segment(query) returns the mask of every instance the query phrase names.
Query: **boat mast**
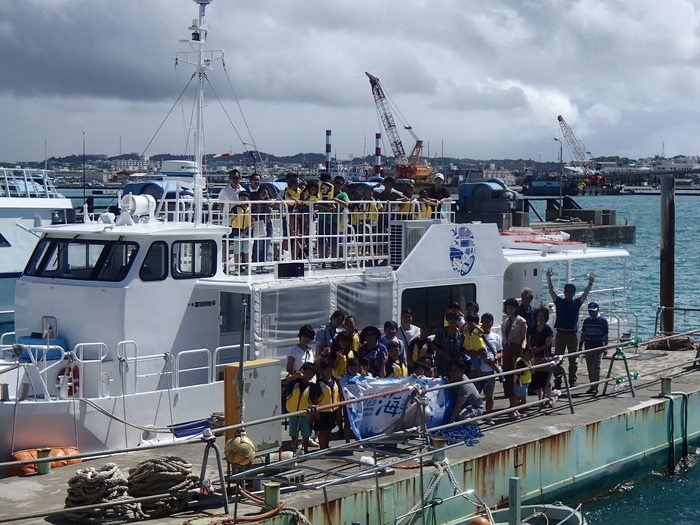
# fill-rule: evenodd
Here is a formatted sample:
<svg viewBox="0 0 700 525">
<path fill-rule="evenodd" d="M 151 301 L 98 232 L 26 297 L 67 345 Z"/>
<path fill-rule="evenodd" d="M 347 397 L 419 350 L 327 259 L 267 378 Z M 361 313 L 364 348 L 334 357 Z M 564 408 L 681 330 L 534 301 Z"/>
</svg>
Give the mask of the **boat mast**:
<svg viewBox="0 0 700 525">
<path fill-rule="evenodd" d="M 188 28 L 192 33 L 190 43 L 197 57 L 197 65 L 198 86 L 196 115 L 194 193 L 195 203 L 195 226 L 200 226 L 202 217 L 202 195 L 205 183 L 203 172 L 203 125 L 202 114 L 204 102 L 204 86 L 206 71 L 211 69 L 210 60 L 205 59 L 203 51 L 206 43 L 208 28 L 204 21 L 206 6 L 213 0 L 194 0 L 199 6 L 199 14 L 198 19 L 193 20 L 193 25 Z"/>
</svg>

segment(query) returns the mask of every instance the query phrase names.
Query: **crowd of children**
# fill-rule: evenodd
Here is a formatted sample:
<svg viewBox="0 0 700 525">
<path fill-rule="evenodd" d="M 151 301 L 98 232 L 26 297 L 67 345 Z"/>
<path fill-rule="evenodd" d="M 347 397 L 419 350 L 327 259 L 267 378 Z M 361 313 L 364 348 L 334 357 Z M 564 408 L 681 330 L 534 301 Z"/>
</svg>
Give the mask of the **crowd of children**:
<svg viewBox="0 0 700 525">
<path fill-rule="evenodd" d="M 327 447 L 336 424 L 347 443 L 353 438 L 346 410 L 321 408 L 339 401 L 342 397 L 338 381 L 343 375 L 383 378 L 403 377 L 412 374 L 419 377 L 450 377 L 450 366 L 457 360 L 464 364 L 465 376 L 473 380 L 484 376 L 484 381 L 474 381 L 474 386 L 483 397 L 486 415 L 493 411 L 496 380 L 495 375 L 503 371 L 503 341 L 501 335 L 492 331 L 494 317 L 490 312 L 478 316 L 478 304 L 468 301 L 462 314 L 458 304 L 450 304 L 444 316 L 443 325 L 435 330 L 427 324 L 419 328 L 412 324 L 413 314 L 409 308 L 402 312 L 400 324 L 394 321 L 384 322 L 383 331 L 374 326 L 367 326 L 358 332 L 355 318 L 338 311 L 334 312 L 325 326 L 316 331 L 309 325 L 304 325 L 299 332 L 299 343 L 292 348 L 287 359 L 287 377 L 282 381 L 287 411 L 292 412 L 317 405 L 319 409 L 310 415 L 290 418 L 290 433 L 294 447 L 304 451 L 308 450 L 312 429 L 317 431 L 319 446 Z M 512 395 L 508 394 L 516 407 L 525 403 L 532 378 L 533 350 L 526 344 L 507 369 L 520 371 L 512 377 Z M 303 438 L 302 446 L 297 445 L 299 432 Z M 486 424 L 494 424 L 490 417 L 485 417 Z"/>
</svg>

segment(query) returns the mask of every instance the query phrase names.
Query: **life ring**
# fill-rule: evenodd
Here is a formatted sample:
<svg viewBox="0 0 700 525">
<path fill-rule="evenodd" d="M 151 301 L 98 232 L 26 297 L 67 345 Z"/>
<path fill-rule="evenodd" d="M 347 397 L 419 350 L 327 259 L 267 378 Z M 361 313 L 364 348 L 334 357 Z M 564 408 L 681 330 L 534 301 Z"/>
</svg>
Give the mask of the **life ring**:
<svg viewBox="0 0 700 525">
<path fill-rule="evenodd" d="M 59 370 L 57 377 L 58 384 L 60 385 L 62 377 L 65 376 L 68 381 L 68 390 L 67 392 L 70 397 L 78 393 L 80 383 L 79 380 L 79 365 L 74 365 L 68 369 L 64 367 Z"/>
</svg>

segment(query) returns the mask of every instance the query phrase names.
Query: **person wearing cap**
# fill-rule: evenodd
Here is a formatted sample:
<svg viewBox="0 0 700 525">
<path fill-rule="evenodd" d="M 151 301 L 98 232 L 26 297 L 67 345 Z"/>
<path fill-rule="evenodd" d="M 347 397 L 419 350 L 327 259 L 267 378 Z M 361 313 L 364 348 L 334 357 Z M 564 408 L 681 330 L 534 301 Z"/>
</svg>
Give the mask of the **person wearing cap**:
<svg viewBox="0 0 700 525">
<path fill-rule="evenodd" d="M 388 351 L 385 345 L 379 343 L 382 334 L 378 327 L 372 326 L 366 326 L 360 333 L 360 338 L 361 344 L 358 351 L 359 359 L 366 358 L 369 362 L 369 371 L 373 377 L 378 377 L 380 369 L 384 361 L 384 356 L 388 355 Z"/>
<path fill-rule="evenodd" d="M 225 215 L 229 214 L 234 206 L 238 203 L 240 192 L 245 190 L 240 183 L 241 176 L 238 169 L 232 169 L 229 173 L 229 184 L 220 190 L 217 201 L 222 211 Z M 228 218 L 226 215 L 224 219 Z"/>
<path fill-rule="evenodd" d="M 579 350 L 583 349 L 585 344 L 585 350 L 606 347 L 609 343 L 608 321 L 599 314 L 599 305 L 594 302 L 589 302 L 588 307 L 589 317 L 584 320 L 582 326 L 579 344 Z M 608 352 L 605 350 L 595 350 L 586 353 L 585 357 L 589 379 L 592 384 L 600 380 L 600 376 L 602 357 Z M 586 394 L 598 395 L 598 385 L 594 384 L 587 390 Z"/>
<path fill-rule="evenodd" d="M 589 282 L 580 297 L 575 297 L 576 287 L 571 283 L 567 283 L 564 287 L 564 296 L 560 297 L 555 289 L 552 280 L 553 270 L 550 266 L 546 271 L 548 287 L 556 312 L 556 319 L 554 327 L 556 332 L 555 341 L 555 355 L 563 355 L 568 348 L 568 353 L 576 353 L 578 342 L 577 332 L 578 328 L 578 317 L 581 306 L 585 301 L 593 285 L 595 274 L 591 272 L 589 276 Z M 573 387 L 577 385 L 577 357 L 569 357 L 569 385 Z M 555 389 L 561 388 L 562 376 L 561 370 L 555 369 L 554 373 L 555 379 Z"/>
<path fill-rule="evenodd" d="M 451 203 L 453 200 L 449 190 L 444 185 L 444 175 L 438 171 L 433 178 L 433 184 L 428 191 L 428 199 L 434 201 L 436 207 L 435 212 L 437 216 L 441 210 L 443 203 Z"/>
</svg>

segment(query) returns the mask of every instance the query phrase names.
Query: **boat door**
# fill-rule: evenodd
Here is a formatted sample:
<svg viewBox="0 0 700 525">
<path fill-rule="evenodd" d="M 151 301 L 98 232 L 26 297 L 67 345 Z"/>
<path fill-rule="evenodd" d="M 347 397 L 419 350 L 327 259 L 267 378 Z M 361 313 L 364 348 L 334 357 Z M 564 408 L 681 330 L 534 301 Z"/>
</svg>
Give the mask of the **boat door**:
<svg viewBox="0 0 700 525">
<path fill-rule="evenodd" d="M 220 295 L 219 336 L 219 347 L 226 347 L 218 362 L 238 362 L 240 358 L 240 349 L 242 344 L 244 349 L 244 360 L 256 359 L 254 355 L 250 355 L 251 313 L 251 295 L 249 294 L 222 291 Z M 241 332 L 244 327 L 245 332 Z"/>
</svg>

